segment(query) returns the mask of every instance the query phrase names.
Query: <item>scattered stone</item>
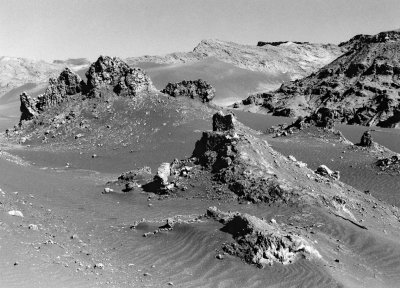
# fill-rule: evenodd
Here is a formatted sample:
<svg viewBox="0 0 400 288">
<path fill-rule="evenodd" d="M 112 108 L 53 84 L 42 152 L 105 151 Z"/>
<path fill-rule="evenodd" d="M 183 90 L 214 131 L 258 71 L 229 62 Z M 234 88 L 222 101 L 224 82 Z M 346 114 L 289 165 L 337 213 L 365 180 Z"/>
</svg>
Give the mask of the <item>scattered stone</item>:
<svg viewBox="0 0 400 288">
<path fill-rule="evenodd" d="M 104 269 L 104 267 L 105 267 L 103 263 L 98 263 L 94 265 L 94 268 L 97 269 Z"/>
<path fill-rule="evenodd" d="M 8 212 L 9 215 L 14 216 L 20 217 L 24 217 L 23 213 L 20 211 L 16 210 L 12 210 Z"/>
<path fill-rule="evenodd" d="M 218 254 L 217 256 L 216 254 L 216 258 L 219 260 L 223 260 L 224 258 L 222 254 Z"/>
<path fill-rule="evenodd" d="M 114 190 L 108 187 L 105 187 L 103 193 L 101 194 L 108 194 L 114 192 Z"/>
<path fill-rule="evenodd" d="M 30 230 L 38 231 L 39 229 L 37 225 L 35 224 L 29 224 L 28 227 Z"/>
</svg>

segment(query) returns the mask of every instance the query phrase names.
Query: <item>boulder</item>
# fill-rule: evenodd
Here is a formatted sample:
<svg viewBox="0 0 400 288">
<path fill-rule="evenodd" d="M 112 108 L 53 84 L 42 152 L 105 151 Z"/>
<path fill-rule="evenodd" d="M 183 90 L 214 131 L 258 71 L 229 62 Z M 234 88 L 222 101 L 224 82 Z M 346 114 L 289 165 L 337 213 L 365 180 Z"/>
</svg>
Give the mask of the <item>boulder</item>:
<svg viewBox="0 0 400 288">
<path fill-rule="evenodd" d="M 212 100 L 215 96 L 215 89 L 210 84 L 203 80 L 199 79 L 194 81 L 187 81 L 185 80 L 181 82 L 173 83 L 168 83 L 166 87 L 160 92 L 162 92 L 169 95 L 173 97 L 183 96 L 201 100 L 203 102 L 208 102 Z"/>
<path fill-rule="evenodd" d="M 369 147 L 373 146 L 373 139 L 371 134 L 370 131 L 365 131 L 362 136 L 359 144 L 357 145 L 364 147 Z"/>
<path fill-rule="evenodd" d="M 161 187 L 166 187 L 169 183 L 168 178 L 171 174 L 171 167 L 170 163 L 165 162 L 163 163 L 162 163 L 158 169 L 157 173 L 154 177 L 154 181 Z"/>
<path fill-rule="evenodd" d="M 315 173 L 325 177 L 334 179 L 339 180 L 340 178 L 340 172 L 338 171 L 333 171 L 330 169 L 325 165 L 320 165 L 315 172 Z"/>
<path fill-rule="evenodd" d="M 213 121 L 213 131 L 218 131 L 222 132 L 223 131 L 227 131 L 235 129 L 235 124 L 236 120 L 233 114 L 229 114 L 225 115 L 222 111 L 220 111 L 214 114 L 212 119 Z"/>
</svg>

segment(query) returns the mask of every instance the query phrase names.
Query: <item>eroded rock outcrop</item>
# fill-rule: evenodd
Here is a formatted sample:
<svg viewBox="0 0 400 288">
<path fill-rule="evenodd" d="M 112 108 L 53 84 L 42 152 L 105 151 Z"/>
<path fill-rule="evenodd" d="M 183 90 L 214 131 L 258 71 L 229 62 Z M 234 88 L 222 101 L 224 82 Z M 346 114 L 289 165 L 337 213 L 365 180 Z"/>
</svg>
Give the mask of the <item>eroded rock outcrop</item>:
<svg viewBox="0 0 400 288">
<path fill-rule="evenodd" d="M 20 118 L 20 122 L 25 121 L 26 121 L 33 119 L 36 115 L 37 117 L 38 113 L 36 105 L 37 104 L 36 99 L 33 98 L 26 94 L 26 92 L 23 92 L 20 96 L 20 110 L 21 114 Z"/>
<path fill-rule="evenodd" d="M 119 95 L 128 96 L 136 96 L 137 93 L 149 91 L 155 89 L 149 77 L 139 68 L 133 68 L 117 57 L 100 56 L 97 61 L 92 64 L 86 73 L 88 94 L 93 97 L 97 97 L 101 95 L 101 89 L 105 88 L 110 89 Z"/>
<path fill-rule="evenodd" d="M 20 96 L 20 100 L 21 104 L 20 109 L 21 113 L 20 122 L 23 121 L 30 120 L 35 117 L 39 114 L 47 109 L 47 108 L 57 106 L 68 99 L 68 96 L 74 95 L 80 93 L 85 85 L 78 75 L 71 71 L 69 68 L 65 68 L 61 73 L 57 79 L 53 78 L 49 78 L 49 85 L 46 90 L 44 94 L 39 95 L 36 99 L 32 98 L 24 92 Z"/>
<path fill-rule="evenodd" d="M 274 172 L 270 164 L 260 157 L 254 147 L 247 135 L 241 134 L 239 130 L 231 128 L 236 128 L 234 117 L 233 115 L 225 115 L 219 112 L 213 116 L 213 123 L 214 131 L 209 131 L 203 132 L 202 138 L 196 143 L 193 155 L 197 159 L 197 163 L 202 166 L 213 174 L 214 180 L 227 184 L 230 190 L 236 194 L 239 198 L 254 202 L 268 202 L 281 201 L 285 202 L 289 200 L 293 194 L 293 188 L 283 179 L 279 179 L 274 176 Z"/>
<path fill-rule="evenodd" d="M 181 82 L 175 83 L 168 83 L 166 87 L 161 91 L 164 93 L 174 97 L 183 96 L 201 100 L 203 102 L 208 102 L 212 100 L 215 96 L 215 90 L 210 84 L 203 80 L 199 79 L 194 81 L 187 81 L 185 80 Z"/>
<path fill-rule="evenodd" d="M 40 95 L 35 99 L 31 98 L 25 93 L 20 96 L 21 104 L 21 118 L 19 122 L 29 120 L 51 107 L 59 106 L 63 102 L 68 100 L 70 96 L 81 93 L 85 97 L 100 97 L 103 90 L 111 91 L 121 96 L 135 96 L 139 93 L 143 92 L 147 92 L 155 89 L 149 77 L 139 68 L 132 68 L 120 59 L 106 56 L 100 56 L 97 61 L 92 64 L 86 74 L 87 80 L 87 84 L 76 74 L 67 67 L 63 70 L 57 79 L 53 78 L 49 78 L 49 84 L 44 94 Z"/>
<path fill-rule="evenodd" d="M 218 210 L 216 207 L 210 207 L 207 211 L 207 216 L 224 224 L 224 226 L 221 230 L 233 235 L 235 242 L 233 243 L 224 244 L 223 250 L 228 253 L 240 257 L 248 263 L 263 267 L 276 263 L 280 263 L 285 265 L 293 263 L 300 258 L 322 258 L 318 251 L 305 239 L 293 232 L 285 231 L 282 226 L 276 223 L 269 223 L 252 215 L 231 212 L 229 213 Z"/>
<path fill-rule="evenodd" d="M 324 113 L 325 123 L 332 122 L 341 122 L 368 126 L 395 127 L 400 127 L 400 98 L 399 94 L 400 84 L 400 30 L 380 33 L 372 36 L 366 35 L 359 35 L 344 43 L 340 44 L 347 52 L 315 73 L 303 79 L 283 84 L 276 92 L 252 96 L 243 101 L 243 105 L 255 104 L 262 107 L 269 113 L 279 116 L 314 116 L 323 109 L 327 109 Z M 282 115 L 282 111 L 291 112 L 286 115 Z"/>
</svg>

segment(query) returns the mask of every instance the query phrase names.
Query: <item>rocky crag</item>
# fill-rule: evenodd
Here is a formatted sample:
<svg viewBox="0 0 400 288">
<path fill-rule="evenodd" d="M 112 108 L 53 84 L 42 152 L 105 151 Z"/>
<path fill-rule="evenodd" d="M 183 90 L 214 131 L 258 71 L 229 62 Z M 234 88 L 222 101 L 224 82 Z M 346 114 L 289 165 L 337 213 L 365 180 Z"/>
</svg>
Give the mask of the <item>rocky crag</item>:
<svg viewBox="0 0 400 288">
<path fill-rule="evenodd" d="M 163 56 L 146 56 L 126 59 L 129 64 L 136 64 L 142 62 L 148 62 L 164 64 L 177 64 L 197 62 L 209 58 L 215 58 L 223 62 L 229 63 L 241 68 L 253 71 L 258 71 L 270 74 L 284 74 L 289 75 L 290 79 L 297 79 L 306 76 L 340 56 L 346 49 L 332 44 L 318 44 L 287 42 L 276 45 L 269 43 L 261 46 L 251 45 L 245 45 L 217 40 L 203 40 L 190 52 L 174 53 Z"/>
<path fill-rule="evenodd" d="M 400 104 L 399 100 L 400 78 L 400 30 L 383 32 L 373 36 L 365 35 L 358 35 L 346 42 L 339 44 L 347 52 L 337 59 L 306 78 L 282 85 L 278 90 L 272 93 L 263 93 L 251 96 L 243 101 L 244 106 L 253 105 L 261 107 L 268 113 L 275 115 L 292 117 L 299 116 L 307 116 L 318 119 L 317 113 L 333 122 L 340 122 L 370 126 L 374 125 L 384 127 L 400 127 Z"/>
<path fill-rule="evenodd" d="M 189 97 L 193 99 L 197 99 L 203 102 L 208 102 L 212 100 L 215 96 L 215 89 L 210 84 L 203 80 L 199 79 L 194 81 L 189 80 L 189 81 L 184 80 L 184 81 L 176 83 L 168 83 L 167 85 L 161 92 L 169 95 L 173 97 L 177 97 L 182 96 Z"/>
<path fill-rule="evenodd" d="M 79 76 L 66 67 L 57 78 L 50 78 L 48 86 L 44 94 L 39 95 L 35 100 L 24 92 L 20 95 L 21 107 L 20 105 L 21 114 L 20 123 L 32 119 L 49 108 L 59 106 L 62 102 L 67 101 L 69 96 L 75 95 L 81 93 L 83 98 L 88 97 L 100 97 L 102 90 L 110 90 L 114 92 L 118 95 L 127 96 L 134 96 L 141 92 L 147 92 L 155 88 L 152 85 L 150 78 L 139 68 L 131 68 L 124 62 L 118 58 L 105 57 L 100 56 L 97 61 L 92 64 L 86 73 L 87 83 L 81 80 Z"/>
</svg>

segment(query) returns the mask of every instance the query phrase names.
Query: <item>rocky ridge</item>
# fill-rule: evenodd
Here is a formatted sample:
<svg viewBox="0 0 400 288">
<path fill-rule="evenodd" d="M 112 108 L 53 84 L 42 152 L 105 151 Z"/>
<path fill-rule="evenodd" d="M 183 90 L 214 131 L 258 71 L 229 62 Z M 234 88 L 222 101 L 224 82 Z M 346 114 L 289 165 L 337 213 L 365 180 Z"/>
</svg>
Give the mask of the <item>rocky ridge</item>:
<svg viewBox="0 0 400 288">
<path fill-rule="evenodd" d="M 288 42 L 281 45 L 265 45 L 261 47 L 217 40 L 203 40 L 190 52 L 173 53 L 163 56 L 145 56 L 126 59 L 129 64 L 135 64 L 141 62 L 150 62 L 164 64 L 176 64 L 197 62 L 207 58 L 213 57 L 223 62 L 230 63 L 238 67 L 253 71 L 257 71 L 274 74 L 289 74 L 291 79 L 297 79 L 308 75 L 341 55 L 346 50 L 332 44 L 320 44 L 298 43 Z"/>
<path fill-rule="evenodd" d="M 319 117 L 314 114 L 322 114 L 333 122 L 340 122 L 370 126 L 393 127 L 400 127 L 400 97 L 399 93 L 400 85 L 400 30 L 379 33 L 373 36 L 365 35 L 358 35 L 347 42 L 341 43 L 340 47 L 348 51 L 337 59 L 306 78 L 282 85 L 278 90 L 272 93 L 262 93 L 252 96 L 242 101 L 244 106 L 253 105 L 261 107 L 268 113 L 278 116 L 308 116 L 314 118 Z"/>
</svg>

